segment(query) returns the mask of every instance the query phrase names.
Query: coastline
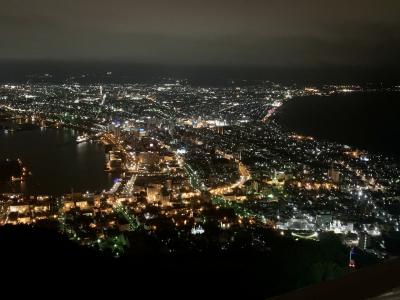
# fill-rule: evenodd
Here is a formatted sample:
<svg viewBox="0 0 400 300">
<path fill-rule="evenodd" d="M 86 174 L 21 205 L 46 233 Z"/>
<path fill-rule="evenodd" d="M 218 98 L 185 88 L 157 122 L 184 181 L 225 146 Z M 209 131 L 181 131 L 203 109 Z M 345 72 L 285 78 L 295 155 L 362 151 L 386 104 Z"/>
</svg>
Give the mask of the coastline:
<svg viewBox="0 0 400 300">
<path fill-rule="evenodd" d="M 70 191 L 71 187 L 80 192 L 86 192 L 88 189 L 92 191 L 100 191 L 108 188 L 112 180 L 108 174 L 104 172 L 105 160 L 105 151 L 103 143 L 99 141 L 85 145 L 76 142 L 76 132 L 72 133 L 67 132 L 57 137 L 57 133 L 45 132 L 38 127 L 33 134 L 29 133 L 24 130 L 4 134 L 15 140 L 12 145 L 6 144 L 1 153 L 5 160 L 7 158 L 13 159 L 15 155 L 21 157 L 28 170 L 32 172 L 32 176 L 26 178 L 20 183 L 16 181 L 7 181 L 2 188 L 3 192 L 15 192 L 29 195 L 42 194 L 48 194 L 54 196 L 59 196 Z M 46 128 L 57 130 L 79 129 L 79 133 L 86 133 L 82 127 L 51 123 L 46 123 Z M 54 151 L 59 152 L 56 158 L 48 158 Z M 54 187 L 49 191 L 42 190 L 45 185 Z M 31 150 L 28 145 L 31 144 L 46 143 L 40 146 L 34 145 Z M 70 159 L 78 163 L 69 164 L 64 161 Z M 53 144 L 55 138 L 60 140 L 61 144 Z M 55 176 L 60 176 L 59 181 L 52 177 L 52 173 Z M 21 138 L 12 137 L 17 134 L 22 134 Z M 86 162 L 81 166 L 78 162 L 83 160 Z M 66 139 L 70 141 L 66 144 L 61 141 Z M 18 149 L 21 149 L 23 155 L 18 154 Z M 43 139 L 35 140 L 39 137 L 44 134 Z M 15 121 L 15 116 L 7 120 Z M 60 146 L 64 147 L 60 150 L 55 148 Z M 84 182 L 88 182 L 88 188 L 86 188 Z M 39 120 L 35 120 L 36 125 Z M 54 150 L 46 149 L 50 147 Z M 67 174 L 71 173 L 72 177 Z M 63 190 L 62 186 L 66 186 Z M 73 134 L 73 140 L 71 140 Z"/>
<path fill-rule="evenodd" d="M 397 113 L 400 113 L 400 104 L 395 102 L 400 99 L 400 93 L 352 93 L 344 95 L 320 96 L 312 96 L 298 97 L 286 102 L 279 109 L 274 118 L 284 131 L 310 136 L 319 140 L 346 145 L 362 150 L 374 155 L 382 155 L 390 157 L 400 163 L 400 156 L 395 147 L 396 142 L 394 138 L 399 131 L 396 126 L 396 121 Z M 324 127 L 319 125 L 324 123 Z M 359 111 L 362 108 L 364 112 Z"/>
</svg>

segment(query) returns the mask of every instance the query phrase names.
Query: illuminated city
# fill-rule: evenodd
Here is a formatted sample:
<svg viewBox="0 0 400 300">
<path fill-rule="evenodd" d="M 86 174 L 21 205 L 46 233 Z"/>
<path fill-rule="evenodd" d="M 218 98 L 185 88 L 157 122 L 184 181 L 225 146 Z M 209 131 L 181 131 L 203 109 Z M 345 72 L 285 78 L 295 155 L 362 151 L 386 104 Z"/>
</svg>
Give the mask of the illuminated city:
<svg viewBox="0 0 400 300">
<path fill-rule="evenodd" d="M 270 82 L 260 82 L 243 87 L 233 85 L 225 88 L 197 88 L 177 81 L 173 83 L 120 85 L 39 84 L 2 85 L 0 89 L 2 118 L 25 125 L 36 126 L 41 129 L 65 127 L 73 128 L 81 133 L 76 139 L 76 143 L 101 143 L 107 150 L 106 172 L 117 172 L 118 176 L 112 187 L 99 193 L 84 190 L 60 195 L 26 195 L 15 193 L 3 193 L 1 224 L 32 224 L 48 218 L 59 221 L 61 231 L 83 244 L 101 248 L 108 247 L 118 257 L 126 247 L 124 233 L 141 229 L 157 233 L 157 227 L 170 226 L 177 232 L 189 236 L 202 234 L 208 222 L 216 222 L 221 229 L 265 227 L 300 238 L 312 238 L 317 240 L 320 233 L 332 231 L 343 236 L 343 242 L 350 246 L 360 245 L 380 257 L 386 256 L 383 247 L 368 248 L 370 238 L 378 241 L 383 231 L 399 231 L 399 215 L 391 213 L 391 204 L 399 198 L 400 169 L 387 163 L 387 157 L 369 154 L 345 145 L 318 141 L 311 137 L 284 132 L 273 118 L 277 108 L 294 97 L 356 92 L 368 89 L 358 86 L 324 86 L 320 89 L 281 85 Z M 11 176 L 10 181 L 23 181 L 28 174 L 24 166 L 20 177 Z M 2 129 L 7 134 L 15 134 L 13 127 Z M 175 251 L 166 240 L 165 245 L 170 251 Z M 363 239 L 364 235 L 368 237 L 368 246 Z M 395 86 L 389 90 L 400 90 Z M 237 99 L 233 103 L 226 99 Z"/>
</svg>

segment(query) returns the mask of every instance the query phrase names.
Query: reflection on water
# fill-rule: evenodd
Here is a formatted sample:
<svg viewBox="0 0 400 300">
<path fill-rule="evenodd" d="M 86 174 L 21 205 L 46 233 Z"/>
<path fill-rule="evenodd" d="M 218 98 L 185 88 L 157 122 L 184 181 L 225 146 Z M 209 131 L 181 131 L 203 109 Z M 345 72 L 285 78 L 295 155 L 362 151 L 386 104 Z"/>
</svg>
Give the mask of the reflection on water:
<svg viewBox="0 0 400 300">
<path fill-rule="evenodd" d="M 12 159 L 21 158 L 23 162 L 33 174 L 24 182 L 0 183 L 0 192 L 21 192 L 33 194 L 47 194 L 58 195 L 69 192 L 73 189 L 75 192 L 94 191 L 100 191 L 108 188 L 112 185 L 113 179 L 112 175 L 104 172 L 105 160 L 105 155 L 104 148 L 99 144 L 91 142 L 76 144 L 75 139 L 78 134 L 77 130 L 67 129 L 42 128 L 42 129 L 27 130 L 10 133 L 0 132 L 0 159 L 10 158 Z"/>
</svg>

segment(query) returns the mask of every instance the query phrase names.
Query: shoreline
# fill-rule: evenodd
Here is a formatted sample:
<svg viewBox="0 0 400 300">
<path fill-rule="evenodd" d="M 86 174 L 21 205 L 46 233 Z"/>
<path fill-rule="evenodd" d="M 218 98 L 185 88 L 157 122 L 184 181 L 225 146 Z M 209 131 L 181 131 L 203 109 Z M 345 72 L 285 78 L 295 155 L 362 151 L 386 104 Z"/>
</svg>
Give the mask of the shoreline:
<svg viewBox="0 0 400 300">
<path fill-rule="evenodd" d="M 50 190 L 41 190 L 40 187 L 46 186 L 42 179 L 38 178 L 34 174 L 25 178 L 21 183 L 22 184 L 30 185 L 24 188 L 25 190 L 20 190 L 20 185 L 16 186 L 17 181 L 4 181 L 1 193 L 13 193 L 22 194 L 26 196 L 41 195 L 45 194 L 51 196 L 58 197 L 69 192 L 68 188 L 63 191 L 55 191 L 59 188 L 55 187 Z M 109 173 L 104 170 L 106 163 L 106 158 L 96 169 L 101 169 L 102 176 L 99 179 L 99 183 L 104 181 L 105 185 L 101 184 L 101 187 L 95 188 L 86 188 L 85 186 L 81 188 L 74 186 L 74 190 L 79 191 L 83 193 L 87 191 L 88 189 L 93 192 L 100 192 L 103 190 L 108 188 L 109 179 L 107 179 Z M 58 124 L 54 122 L 46 122 L 46 128 L 53 129 L 59 129 L 66 130 L 70 129 L 79 131 L 78 134 L 89 133 L 94 131 L 89 131 L 80 126 L 70 126 L 70 124 Z M 23 116 L 19 115 L 17 116 L 9 116 L 1 121 L 5 122 L 17 122 L 18 119 L 27 119 Z M 40 130 L 40 124 L 42 120 L 36 118 L 33 122 L 30 117 L 27 124 L 34 124 L 39 126 L 33 130 L 37 135 Z M 97 157 L 101 157 L 98 155 L 105 155 L 105 145 L 98 138 L 93 140 L 97 145 L 101 146 L 102 150 L 101 154 L 96 154 Z M 75 147 L 79 144 L 76 140 L 77 135 L 75 131 L 74 137 L 70 142 L 76 146 L 67 146 L 70 147 Z M 24 159 L 24 163 L 29 164 L 29 171 L 35 173 L 32 167 L 32 162 Z M 46 178 L 50 176 L 42 171 L 40 177 Z M 29 130 L 16 131 L 10 134 L 10 135 Z M 36 160 L 36 171 L 40 165 Z M 88 177 L 92 169 L 87 169 Z M 61 178 L 57 184 L 66 180 Z M 89 140 L 84 143 L 92 143 L 92 140 Z M 93 166 L 93 160 L 88 164 Z M 14 153 L 18 156 L 21 156 L 18 152 Z M 29 150 L 20 151 L 29 153 Z M 4 159 L 9 156 L 7 154 Z"/>
<path fill-rule="evenodd" d="M 398 163 L 400 162 L 400 154 L 394 146 L 395 142 L 392 138 L 397 135 L 391 134 L 387 131 L 396 132 L 392 118 L 386 118 L 382 112 L 379 116 L 379 111 L 385 110 L 400 113 L 400 104 L 395 104 L 396 98 L 400 103 L 400 92 L 395 93 L 354 93 L 343 95 L 321 96 L 313 96 L 297 97 L 284 103 L 279 109 L 274 117 L 274 121 L 280 126 L 284 132 L 310 136 L 322 142 L 326 142 L 349 146 L 369 153 L 373 155 L 384 156 L 394 160 Z M 368 110 L 366 114 L 361 114 L 358 110 L 366 97 L 368 98 L 362 108 L 364 109 L 367 105 Z M 388 100 L 381 100 L 384 96 Z M 325 124 L 323 127 L 316 124 Z M 381 101 L 386 101 L 383 106 Z M 394 109 L 390 106 L 394 103 Z M 356 124 L 351 126 L 352 122 Z"/>
</svg>

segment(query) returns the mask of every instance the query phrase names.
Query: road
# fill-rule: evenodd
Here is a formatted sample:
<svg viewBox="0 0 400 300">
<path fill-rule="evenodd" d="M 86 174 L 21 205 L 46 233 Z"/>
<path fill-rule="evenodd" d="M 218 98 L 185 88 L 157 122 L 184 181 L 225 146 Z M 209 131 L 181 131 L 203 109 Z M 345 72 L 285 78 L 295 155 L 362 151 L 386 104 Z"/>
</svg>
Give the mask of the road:
<svg viewBox="0 0 400 300">
<path fill-rule="evenodd" d="M 214 195 L 221 195 L 226 194 L 232 192 L 235 188 L 243 186 L 245 182 L 246 182 L 251 179 L 251 175 L 250 172 L 245 165 L 238 161 L 237 159 L 232 158 L 230 159 L 236 160 L 234 161 L 238 163 L 238 171 L 240 176 L 239 180 L 234 183 L 220 187 L 210 189 L 210 193 Z M 233 157 L 231 156 L 224 156 L 225 158 L 229 157 Z"/>
</svg>

